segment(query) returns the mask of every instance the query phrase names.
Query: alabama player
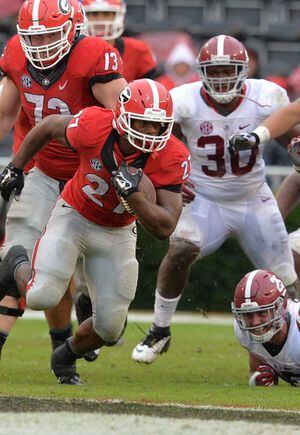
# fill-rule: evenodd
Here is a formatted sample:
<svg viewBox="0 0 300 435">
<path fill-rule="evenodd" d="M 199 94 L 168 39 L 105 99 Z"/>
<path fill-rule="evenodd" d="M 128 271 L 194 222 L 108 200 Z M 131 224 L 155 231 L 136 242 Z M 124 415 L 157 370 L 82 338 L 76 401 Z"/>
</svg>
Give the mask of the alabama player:
<svg viewBox="0 0 300 435">
<path fill-rule="evenodd" d="M 14 124 L 21 108 L 22 122 L 18 131 L 18 140 L 23 139 L 29 130 L 49 115 L 57 113 L 64 115 L 75 114 L 82 108 L 100 103 L 109 108 L 113 108 L 120 92 L 127 83 L 120 73 L 122 62 L 118 52 L 103 40 L 82 35 L 79 27 L 78 11 L 73 5 L 75 0 L 70 1 L 44 0 L 27 0 L 21 7 L 17 27 L 18 33 L 8 42 L 0 61 L 2 72 L 6 76 L 0 100 L 0 137 L 5 136 Z M 0 255 L 4 257 L 9 248 L 18 242 L 23 244 L 31 255 L 34 244 L 41 233 L 49 217 L 58 196 L 65 182 L 73 176 L 77 169 L 79 161 L 75 153 L 56 141 L 52 141 L 47 148 L 37 155 L 35 168 L 28 174 L 22 198 L 19 202 L 14 202 L 8 215 L 6 230 L 6 240 Z M 58 343 L 71 333 L 69 313 L 61 318 L 57 311 L 47 314 L 53 344 Z M 17 318 L 0 317 L 0 336 L 5 337 Z M 17 302 L 9 296 L 1 303 L 11 308 L 17 308 Z M 23 313 L 14 310 L 14 315 Z"/>
<path fill-rule="evenodd" d="M 156 60 L 152 51 L 148 44 L 141 40 L 135 38 L 122 36 L 124 29 L 124 25 L 126 10 L 126 3 L 122 0 L 83 0 L 82 4 L 86 12 L 88 33 L 92 36 L 100 37 L 106 40 L 109 44 L 118 49 L 124 63 L 123 71 L 123 75 L 128 82 L 142 78 L 149 78 L 154 79 L 157 75 L 157 65 Z"/>
<path fill-rule="evenodd" d="M 288 299 L 287 290 L 280 278 L 272 272 L 265 270 L 254 270 L 243 277 L 236 287 L 232 307 L 232 311 L 235 316 L 234 331 L 239 343 L 249 351 L 249 386 L 273 386 L 278 384 L 278 377 L 295 386 L 300 386 L 300 301 Z"/>
<path fill-rule="evenodd" d="M 263 80 L 247 79 L 248 59 L 245 47 L 236 39 L 225 35 L 219 35 L 206 42 L 200 51 L 197 61 L 199 74 L 202 81 L 184 85 L 171 90 L 174 105 L 175 121 L 185 136 L 192 160 L 192 171 L 190 179 L 194 186 L 190 193 L 189 202 L 184 208 L 175 231 L 171 238 L 169 249 L 159 268 L 156 292 L 154 321 L 147 336 L 134 348 L 132 355 L 134 361 L 146 363 L 152 363 L 158 355 L 167 350 L 170 343 L 170 330 L 171 320 L 189 276 L 191 265 L 196 261 L 214 252 L 231 236 L 236 236 L 243 250 L 255 267 L 267 268 L 277 273 L 292 294 L 297 277 L 285 227 L 272 192 L 265 182 L 265 173 L 262 155 L 262 147 L 232 155 L 227 151 L 228 139 L 235 130 L 250 131 L 276 109 L 289 103 L 285 90 L 273 83 Z"/>
<path fill-rule="evenodd" d="M 136 234 L 135 219 L 154 236 L 161 239 L 167 238 L 175 228 L 182 208 L 181 185 L 190 173 L 189 154 L 185 146 L 171 134 L 173 119 L 172 100 L 167 90 L 160 84 L 147 78 L 131 82 L 120 94 L 116 112 L 98 107 L 86 108 L 74 116 L 49 116 L 32 130 L 26 137 L 21 148 L 1 176 L 0 187 L 2 196 L 9 196 L 13 189 L 21 190 L 23 181 L 22 170 L 29 159 L 46 144 L 54 139 L 69 146 L 80 159 L 80 165 L 74 177 L 68 182 L 59 199 L 44 232 L 35 247 L 31 269 L 26 252 L 22 246 L 12 247 L 0 265 L 0 299 L 8 288 L 17 296 L 26 294 L 27 305 L 33 309 L 40 310 L 56 306 L 64 295 L 80 254 L 84 255 L 84 270 L 93 307 L 93 316 L 79 326 L 74 336 L 52 353 L 52 369 L 61 384 L 81 384 L 80 379 L 76 373 L 75 361 L 87 352 L 102 346 L 115 344 L 124 331 L 129 304 L 134 297 L 137 282 L 138 266 L 135 256 Z M 143 172 L 149 176 L 156 190 L 157 199 L 156 204 L 149 201 L 138 188 Z M 18 285 L 19 290 L 15 287 L 14 276 Z"/>
</svg>

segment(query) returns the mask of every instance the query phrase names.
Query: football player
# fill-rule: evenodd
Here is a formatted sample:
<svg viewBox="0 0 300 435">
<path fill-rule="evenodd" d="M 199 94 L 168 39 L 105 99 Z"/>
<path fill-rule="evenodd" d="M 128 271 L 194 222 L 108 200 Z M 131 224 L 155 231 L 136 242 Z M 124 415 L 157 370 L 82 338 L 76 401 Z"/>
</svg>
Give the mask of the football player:
<svg viewBox="0 0 300 435">
<path fill-rule="evenodd" d="M 105 345 L 114 345 L 124 331 L 128 308 L 135 294 L 138 271 L 137 261 L 135 257 L 136 233 L 135 222 L 136 218 L 154 237 L 165 239 L 173 232 L 182 209 L 181 185 L 190 173 L 189 154 L 184 144 L 171 135 L 173 120 L 172 100 L 167 90 L 160 84 L 148 79 L 141 79 L 131 83 L 121 92 L 116 111 L 94 107 L 84 109 L 74 116 L 49 116 L 29 132 L 18 152 L 1 176 L 0 188 L 2 196 L 8 197 L 13 189 L 21 191 L 23 183 L 22 170 L 30 159 L 45 145 L 54 139 L 68 147 L 80 158 L 79 169 L 63 190 L 44 232 L 35 246 L 31 268 L 26 251 L 22 246 L 12 247 L 5 257 L 0 267 L 0 299 L 8 290 L 16 296 L 25 296 L 29 307 L 40 310 L 56 306 L 64 295 L 80 254 L 84 255 L 84 270 L 93 307 L 93 316 L 79 326 L 74 336 L 52 353 L 52 369 L 60 383 L 77 385 L 82 382 L 76 372 L 75 361 L 87 352 Z M 157 204 L 149 201 L 139 187 L 143 172 L 149 176 L 156 190 Z M 14 285 L 15 275 L 19 290 Z"/>
<path fill-rule="evenodd" d="M 278 384 L 278 377 L 295 386 L 300 386 L 300 302 L 288 298 L 287 290 L 280 278 L 272 272 L 265 270 L 254 270 L 243 277 L 236 287 L 232 304 L 232 311 L 235 316 L 234 331 L 239 343 L 249 351 L 249 386 L 273 386 Z"/>
<path fill-rule="evenodd" d="M 17 28 L 18 33 L 8 42 L 0 61 L 0 66 L 6 78 L 0 98 L 0 137 L 4 137 L 14 124 L 21 108 L 21 116 L 15 142 L 16 146 L 23 140 L 27 132 L 45 117 L 55 113 L 65 115 L 74 114 L 84 107 L 100 104 L 109 108 L 115 107 L 118 95 L 126 85 L 126 80 L 121 76 L 122 62 L 118 52 L 105 41 L 98 38 L 87 37 L 81 34 L 83 19 L 79 18 L 80 8 L 77 0 L 68 1 L 44 0 L 29 0 L 24 2 L 20 10 Z M 1 252 L 2 259 L 10 247 L 21 242 L 31 255 L 34 244 L 43 230 L 62 188 L 67 180 L 73 176 L 77 169 L 79 161 L 75 152 L 56 141 L 52 141 L 36 158 L 34 169 L 28 174 L 22 198 L 19 202 L 14 202 L 8 214 L 6 230 L 6 240 Z M 71 334 L 69 308 L 67 313 L 58 314 L 57 308 L 53 313 L 47 313 L 52 341 L 54 347 Z M 4 342 L 9 331 L 15 322 L 17 317 L 0 316 L 0 344 Z M 16 300 L 9 295 L 1 304 L 9 308 L 2 308 L 3 312 L 14 316 L 22 314 L 23 309 L 19 310 Z M 70 308 L 70 297 L 66 303 Z"/>
<path fill-rule="evenodd" d="M 157 75 L 157 63 L 154 55 L 148 44 L 141 40 L 135 38 L 123 36 L 126 10 L 126 3 L 122 0 L 83 0 L 82 4 L 86 12 L 88 33 L 92 36 L 101 37 L 118 50 L 124 63 L 123 71 L 123 75 L 128 82 L 142 78 L 149 78 L 154 79 Z"/>
<path fill-rule="evenodd" d="M 171 237 L 169 249 L 159 268 L 155 300 L 154 321 L 147 335 L 133 350 L 132 357 L 135 362 L 152 363 L 157 356 L 168 349 L 171 337 L 170 330 L 171 320 L 188 279 L 192 264 L 215 251 L 231 236 L 236 237 L 245 253 L 255 267 L 273 270 L 282 280 L 292 294 L 295 290 L 297 279 L 287 233 L 275 199 L 265 180 L 264 162 L 262 158 L 263 148 L 258 147 L 231 155 L 227 148 L 229 139 L 234 130 L 250 131 L 262 122 L 270 113 L 289 103 L 286 91 L 274 83 L 263 80 L 247 79 L 248 59 L 246 48 L 237 39 L 224 35 L 218 35 L 206 42 L 200 51 L 197 61 L 201 81 L 180 86 L 170 91 L 174 105 L 175 121 L 185 137 L 192 157 L 192 170 L 190 181 L 195 187 L 185 188 L 187 201 L 175 231 Z M 289 139 L 282 138 L 286 143 Z"/>
<path fill-rule="evenodd" d="M 88 33 L 92 36 L 99 37 L 105 39 L 109 44 L 118 49 L 124 63 L 123 68 L 123 76 L 129 82 L 137 79 L 146 78 L 154 79 L 157 74 L 157 67 L 156 60 L 149 46 L 145 42 L 135 38 L 122 36 L 125 24 L 126 5 L 123 0 L 83 0 L 83 5 L 87 18 L 87 25 Z M 92 315 L 91 309 L 92 309 L 91 303 L 88 297 L 88 291 L 82 267 L 82 262 L 80 258 L 75 272 L 74 279 L 77 290 L 75 301 L 76 314 L 79 324 Z"/>
</svg>

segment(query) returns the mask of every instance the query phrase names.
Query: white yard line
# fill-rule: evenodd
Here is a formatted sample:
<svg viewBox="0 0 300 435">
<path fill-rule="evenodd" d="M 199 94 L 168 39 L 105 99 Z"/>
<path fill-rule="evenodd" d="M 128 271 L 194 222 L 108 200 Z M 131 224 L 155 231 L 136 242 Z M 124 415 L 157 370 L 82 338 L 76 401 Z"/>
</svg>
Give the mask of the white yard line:
<svg viewBox="0 0 300 435">
<path fill-rule="evenodd" d="M 173 323 L 177 323 L 181 324 L 185 323 L 194 324 L 204 324 L 227 325 L 233 325 L 233 316 L 229 314 L 208 313 L 205 317 L 203 314 L 188 312 L 179 312 L 174 315 L 173 319 Z M 129 322 L 147 322 L 151 323 L 153 320 L 153 312 L 130 311 L 128 318 Z M 45 319 L 43 312 L 39 311 L 35 311 L 27 309 L 24 315 L 23 314 L 23 319 Z M 72 312 L 72 319 L 76 321 L 75 312 Z"/>
<path fill-rule="evenodd" d="M 299 427 L 290 425 L 257 422 L 210 420 L 163 418 L 150 416 L 128 415 L 93 413 L 71 413 L 67 412 L 51 413 L 38 413 L 5 413 L 1 414 L 1 418 L 0 435 L 39 435 L 42 433 L 44 435 L 83 435 L 95 435 L 99 434 L 104 435 L 148 435 L 190 435 L 194 434 L 217 435 L 229 435 L 233 434 L 240 435 L 273 435 L 278 432 L 281 435 L 299 435 Z"/>
</svg>

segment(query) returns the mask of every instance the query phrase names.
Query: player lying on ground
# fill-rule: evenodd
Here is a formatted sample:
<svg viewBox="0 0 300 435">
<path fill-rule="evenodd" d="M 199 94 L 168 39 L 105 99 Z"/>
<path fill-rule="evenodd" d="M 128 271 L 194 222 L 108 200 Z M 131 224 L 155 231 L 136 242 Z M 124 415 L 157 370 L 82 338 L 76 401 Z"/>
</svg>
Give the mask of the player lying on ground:
<svg viewBox="0 0 300 435">
<path fill-rule="evenodd" d="M 214 252 L 231 236 L 236 237 L 246 255 L 255 267 L 274 270 L 283 281 L 292 295 L 296 292 L 297 276 L 295 271 L 292 253 L 288 243 L 288 235 L 273 194 L 265 181 L 265 173 L 262 147 L 231 155 L 227 149 L 229 137 L 237 130 L 244 131 L 251 131 L 271 113 L 289 103 L 286 91 L 277 85 L 265 80 L 247 79 L 248 57 L 245 47 L 237 39 L 224 35 L 220 35 L 210 39 L 201 49 L 197 61 L 201 81 L 181 86 L 170 91 L 173 99 L 175 121 L 186 138 L 192 161 L 192 171 L 190 179 L 194 186 L 187 199 L 190 203 L 185 205 L 177 226 L 171 237 L 169 249 L 159 268 L 155 298 L 154 320 L 148 334 L 133 350 L 132 357 L 137 362 L 152 363 L 158 355 L 167 350 L 171 339 L 170 328 L 172 318 L 189 277 L 191 266 L 197 261 Z M 287 143 L 294 133 L 280 139 L 283 143 Z"/>
<path fill-rule="evenodd" d="M 136 235 L 136 218 L 153 236 L 163 239 L 172 234 L 182 209 L 181 184 L 189 175 L 189 153 L 180 141 L 171 135 L 173 123 L 173 108 L 170 94 L 163 86 L 149 79 L 133 81 L 121 93 L 116 111 L 93 107 L 85 109 L 74 116 L 49 116 L 31 131 L 9 166 L 4 170 L 0 182 L 1 195 L 8 195 L 22 184 L 22 169 L 28 160 L 45 145 L 54 138 L 79 154 L 80 164 L 75 176 L 67 184 L 53 211 L 43 234 L 35 246 L 31 268 L 25 248 L 18 246 L 11 248 L 0 266 L 0 298 L 6 294 L 8 288 L 17 297 L 23 294 L 30 308 L 40 310 L 56 306 L 64 295 L 80 254 L 84 255 L 84 270 L 93 307 L 93 316 L 79 326 L 74 336 L 52 353 L 52 369 L 60 383 L 79 385 L 81 381 L 76 372 L 76 359 L 81 357 L 87 352 L 105 345 L 113 346 L 125 330 L 128 308 L 135 294 L 139 266 L 135 257 Z M 138 187 L 143 180 L 143 172 L 149 176 L 156 190 L 156 203 L 150 201 Z"/>
<path fill-rule="evenodd" d="M 282 281 L 272 272 L 265 270 L 254 270 L 243 277 L 236 287 L 232 304 L 232 311 L 235 316 L 234 332 L 240 344 L 249 351 L 249 386 L 272 386 L 277 385 L 279 377 L 295 386 L 300 386 L 300 302 L 288 298 L 287 291 Z"/>
</svg>

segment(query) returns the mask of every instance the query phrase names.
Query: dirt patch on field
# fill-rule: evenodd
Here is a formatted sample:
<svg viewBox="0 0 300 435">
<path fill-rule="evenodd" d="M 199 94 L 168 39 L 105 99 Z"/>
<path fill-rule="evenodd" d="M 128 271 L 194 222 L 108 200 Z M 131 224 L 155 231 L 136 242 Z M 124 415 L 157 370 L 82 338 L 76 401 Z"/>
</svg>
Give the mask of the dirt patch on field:
<svg viewBox="0 0 300 435">
<path fill-rule="evenodd" d="M 247 409 L 243 408 L 233 408 L 205 406 L 196 406 L 172 404 L 159 404 L 128 402 L 113 400 L 101 401 L 91 400 L 40 398 L 35 398 L 4 396 L 0 396 L 0 412 L 60 412 L 64 411 L 78 413 L 86 412 L 91 413 L 120 414 L 129 414 L 173 418 L 184 418 L 224 420 L 240 420 L 262 422 L 283 423 L 291 425 L 300 424 L 300 412 L 294 411 L 272 410 L 264 410 L 251 408 Z"/>
</svg>

